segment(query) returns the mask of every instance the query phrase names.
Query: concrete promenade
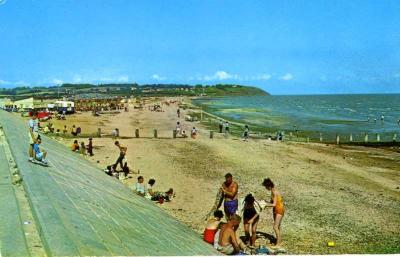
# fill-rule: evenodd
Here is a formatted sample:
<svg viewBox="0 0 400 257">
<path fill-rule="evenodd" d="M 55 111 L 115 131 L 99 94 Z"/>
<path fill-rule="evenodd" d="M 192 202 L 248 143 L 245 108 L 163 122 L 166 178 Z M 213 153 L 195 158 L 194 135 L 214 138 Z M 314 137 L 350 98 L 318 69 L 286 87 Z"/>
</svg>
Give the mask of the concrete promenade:
<svg viewBox="0 0 400 257">
<path fill-rule="evenodd" d="M 136 195 L 118 181 L 108 176 L 79 155 L 72 152 L 66 147 L 43 135 L 43 146 L 49 153 L 48 159 L 51 163 L 51 167 L 45 167 L 28 162 L 28 132 L 27 123 L 15 115 L 0 110 L 0 123 L 2 127 L 14 160 L 23 179 L 22 183 L 46 254 L 50 256 L 89 256 L 160 255 L 219 255 L 212 247 L 202 241 L 200 236 L 149 201 Z M 27 256 L 31 254 L 24 235 L 19 214 L 18 202 L 15 198 L 10 177 L 10 172 L 2 146 L 0 145 L 0 213 L 0 251 L 2 256 Z M 13 247 L 18 244 L 18 248 Z"/>
</svg>

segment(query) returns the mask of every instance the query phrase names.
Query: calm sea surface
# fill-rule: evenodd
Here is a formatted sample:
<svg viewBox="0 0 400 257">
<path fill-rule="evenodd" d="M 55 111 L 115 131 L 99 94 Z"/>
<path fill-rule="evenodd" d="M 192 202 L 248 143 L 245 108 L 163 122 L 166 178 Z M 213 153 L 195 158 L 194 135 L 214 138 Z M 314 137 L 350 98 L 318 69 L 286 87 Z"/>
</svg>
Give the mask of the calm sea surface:
<svg viewBox="0 0 400 257">
<path fill-rule="evenodd" d="M 195 104 L 200 105 L 208 111 L 216 115 L 221 116 L 227 119 L 240 121 L 254 126 L 274 129 L 291 131 L 295 130 L 340 133 L 400 133 L 400 127 L 398 121 L 400 118 L 400 94 L 376 95 L 325 95 L 291 96 L 261 96 L 220 98 L 198 99 L 194 100 Z"/>
</svg>

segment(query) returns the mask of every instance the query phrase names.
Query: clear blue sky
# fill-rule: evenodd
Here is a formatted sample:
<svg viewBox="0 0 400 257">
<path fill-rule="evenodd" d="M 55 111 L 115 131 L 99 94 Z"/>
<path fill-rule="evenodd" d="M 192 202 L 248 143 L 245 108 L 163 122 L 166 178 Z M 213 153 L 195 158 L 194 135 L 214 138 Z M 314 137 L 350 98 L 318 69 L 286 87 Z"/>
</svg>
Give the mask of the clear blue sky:
<svg viewBox="0 0 400 257">
<path fill-rule="evenodd" d="M 219 83 L 234 83 L 258 86 L 274 94 L 359 93 L 383 93 L 400 92 L 400 1 L 375 0 L 345 1 L 310 0 L 304 1 L 253 1 L 183 0 L 179 1 L 121 0 L 0 0 L 0 87 L 50 85 L 66 82 L 108 83 L 113 82 L 214 84 Z"/>
</svg>

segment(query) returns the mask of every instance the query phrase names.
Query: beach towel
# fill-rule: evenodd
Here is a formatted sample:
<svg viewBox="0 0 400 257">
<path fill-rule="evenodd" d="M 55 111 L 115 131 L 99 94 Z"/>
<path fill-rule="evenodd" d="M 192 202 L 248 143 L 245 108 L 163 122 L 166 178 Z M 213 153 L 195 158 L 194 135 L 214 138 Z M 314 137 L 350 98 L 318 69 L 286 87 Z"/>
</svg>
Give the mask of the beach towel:
<svg viewBox="0 0 400 257">
<path fill-rule="evenodd" d="M 205 217 L 204 219 L 206 220 L 211 216 L 212 216 L 215 211 L 219 209 L 222 204 L 222 203 L 224 196 L 223 192 L 220 190 L 218 190 L 213 207 L 211 209 Z"/>
</svg>

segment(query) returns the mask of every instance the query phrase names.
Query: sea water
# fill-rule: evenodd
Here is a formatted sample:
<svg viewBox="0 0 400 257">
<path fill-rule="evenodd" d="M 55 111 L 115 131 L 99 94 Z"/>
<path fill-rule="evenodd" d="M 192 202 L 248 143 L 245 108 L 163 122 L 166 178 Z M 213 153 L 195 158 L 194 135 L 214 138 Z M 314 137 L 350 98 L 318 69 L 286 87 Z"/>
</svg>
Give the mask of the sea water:
<svg viewBox="0 0 400 257">
<path fill-rule="evenodd" d="M 257 127 L 263 127 L 272 130 L 295 131 L 305 131 L 325 133 L 339 133 L 343 134 L 356 133 L 400 133 L 400 94 L 382 94 L 368 95 L 310 95 L 288 96 L 248 96 L 216 98 L 202 98 L 194 100 L 194 103 L 201 106 L 206 110 L 216 115 L 229 120 L 233 120 Z"/>
</svg>

